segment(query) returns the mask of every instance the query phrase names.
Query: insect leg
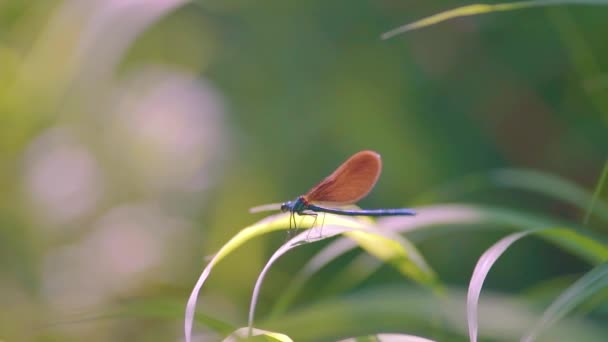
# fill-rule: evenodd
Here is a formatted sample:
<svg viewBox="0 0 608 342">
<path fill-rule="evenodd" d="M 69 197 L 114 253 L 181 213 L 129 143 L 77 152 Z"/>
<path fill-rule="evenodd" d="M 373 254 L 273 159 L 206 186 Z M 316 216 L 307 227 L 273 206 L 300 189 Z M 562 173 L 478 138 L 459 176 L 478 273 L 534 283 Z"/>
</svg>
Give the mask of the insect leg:
<svg viewBox="0 0 608 342">
<path fill-rule="evenodd" d="M 321 238 L 322 235 L 322 230 L 324 226 L 325 216 L 326 218 L 326 213 L 323 213 L 322 223 L 320 228 L 320 232 L 319 234 Z"/>
<path fill-rule="evenodd" d="M 316 225 L 317 219 L 318 217 L 318 213 L 311 211 L 305 211 L 301 214 L 309 216 L 314 216 L 314 220 L 311 227 L 309 229 L 306 240 L 309 240 L 310 234 L 310 233 L 314 228 Z"/>
<path fill-rule="evenodd" d="M 295 214 L 296 213 L 292 211 L 291 213 L 290 211 L 289 223 L 289 227 L 287 239 L 288 239 L 292 238 L 295 234 L 295 232 L 297 229 Z"/>
</svg>

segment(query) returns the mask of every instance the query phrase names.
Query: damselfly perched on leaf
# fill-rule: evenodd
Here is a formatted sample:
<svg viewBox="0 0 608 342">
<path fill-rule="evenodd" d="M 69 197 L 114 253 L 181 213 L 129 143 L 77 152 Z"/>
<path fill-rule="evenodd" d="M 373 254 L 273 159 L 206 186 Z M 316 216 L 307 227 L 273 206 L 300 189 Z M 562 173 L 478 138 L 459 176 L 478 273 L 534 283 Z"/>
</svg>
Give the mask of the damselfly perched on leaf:
<svg viewBox="0 0 608 342">
<path fill-rule="evenodd" d="M 294 214 L 315 216 L 319 213 L 328 213 L 351 216 L 387 216 L 416 215 L 414 210 L 406 208 L 372 209 L 346 209 L 338 207 L 355 203 L 367 195 L 375 185 L 381 172 L 382 166 L 380 155 L 374 151 L 364 150 L 353 155 L 341 165 L 331 174 L 305 194 L 298 197 L 294 200 L 279 204 L 262 205 L 251 209 L 251 212 L 279 209 L 284 212 L 291 212 L 290 227 L 293 219 L 295 228 L 295 218 Z"/>
</svg>

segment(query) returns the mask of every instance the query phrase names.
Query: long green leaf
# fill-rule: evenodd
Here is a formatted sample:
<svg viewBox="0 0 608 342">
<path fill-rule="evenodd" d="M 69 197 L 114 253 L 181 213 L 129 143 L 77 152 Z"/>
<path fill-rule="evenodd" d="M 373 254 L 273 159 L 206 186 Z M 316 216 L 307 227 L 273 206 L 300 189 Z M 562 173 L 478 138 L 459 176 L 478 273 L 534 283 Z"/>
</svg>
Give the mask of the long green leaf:
<svg viewBox="0 0 608 342">
<path fill-rule="evenodd" d="M 405 274 L 422 283 L 436 284 L 436 276 L 413 245 L 400 236 L 389 232 L 384 234 L 393 234 L 392 238 L 381 237 L 368 234 L 362 234 L 362 232 L 352 231 L 344 234 L 356 241 L 371 254 L 395 266 Z M 191 339 L 193 321 L 199 292 L 216 264 L 243 244 L 251 239 L 266 233 L 282 229 L 286 229 L 289 225 L 289 214 L 277 214 L 269 217 L 257 223 L 242 230 L 225 244 L 212 258 L 201 274 L 191 293 L 187 303 L 184 324 L 184 331 L 187 342 Z M 329 226 L 333 225 L 357 229 L 368 228 L 374 229 L 372 225 L 366 223 L 367 221 L 335 215 L 327 214 L 323 223 Z M 299 224 L 300 228 L 308 228 L 317 223 L 311 216 L 304 216 Z M 306 232 L 306 237 L 315 237 Z"/>
<path fill-rule="evenodd" d="M 439 298 L 430 291 L 418 290 L 405 287 L 389 286 L 370 289 L 302 306 L 298 309 L 258 324 L 272 330 L 279 330 L 288 335 L 296 341 L 327 341 L 350 337 L 381 333 L 387 331 L 423 336 L 428 335 L 436 329 L 435 323 L 439 317 L 443 323 L 442 334 L 445 334 L 441 341 L 463 340 L 467 333 L 466 324 L 463 314 L 465 310 L 465 296 L 463 292 L 453 289 L 446 289 L 446 295 Z M 486 340 L 516 341 L 521 335 L 538 316 L 538 312 L 523 304 L 514 297 L 500 296 L 490 293 L 484 293 L 484 299 L 480 304 L 480 312 L 492 314 L 480 315 L 481 324 L 487 328 L 481 331 L 481 336 Z M 608 332 L 608 327 L 578 320 L 564 319 L 559 325 L 552 328 L 546 336 L 563 341 L 602 341 Z"/>
<path fill-rule="evenodd" d="M 529 230 L 569 225 L 573 228 L 549 231 L 539 236 L 544 239 L 569 251 L 593 264 L 598 264 L 608 260 L 608 245 L 599 237 L 571 224 L 558 221 L 552 219 L 515 210 L 485 206 L 445 204 L 433 206 L 418 208 L 418 215 L 413 218 L 402 218 L 394 217 L 378 220 L 378 226 L 396 232 L 413 234 L 417 233 L 436 234 L 446 230 L 441 228 L 448 228 L 453 231 L 455 225 L 470 229 L 487 229 L 487 225 L 512 228 L 518 230 Z M 292 283 L 276 303 L 270 316 L 274 317 L 285 311 L 296 297 L 299 291 L 310 277 L 332 261 L 347 252 L 357 247 L 354 242 L 346 239 L 338 239 L 328 245 L 309 261 L 294 278 Z M 376 269 L 371 263 L 370 267 L 360 269 L 368 275 Z"/>
<path fill-rule="evenodd" d="M 186 342 L 191 342 L 192 329 L 198 296 L 200 290 L 204 284 L 214 266 L 220 261 L 232 252 L 249 240 L 256 237 L 276 230 L 285 229 L 289 226 L 289 215 L 283 214 L 277 214 L 269 217 L 255 224 L 245 228 L 238 233 L 224 245 L 220 249 L 212 258 L 199 277 L 192 291 L 187 303 L 186 308 L 184 324 L 184 331 Z M 306 222 L 302 222 L 309 228 L 312 223 L 309 217 L 305 217 Z"/>
<path fill-rule="evenodd" d="M 246 327 L 238 329 L 233 333 L 221 342 L 234 342 L 243 341 L 249 335 L 258 337 L 255 339 L 256 341 L 279 342 L 293 342 L 293 340 L 287 335 L 276 332 L 269 331 L 260 329 L 252 329 L 251 335 L 249 331 L 250 329 Z M 246 339 L 248 340 L 252 340 L 254 339 Z"/>
<path fill-rule="evenodd" d="M 478 323 L 478 313 L 479 299 L 482 287 L 487 275 L 494 264 L 506 250 L 508 247 L 531 232 L 518 232 L 510 235 L 500 240 L 487 250 L 483 254 L 479 259 L 475 267 L 469 283 L 467 298 L 467 319 L 469 334 L 469 338 L 471 342 L 477 342 L 479 321 Z"/>
<path fill-rule="evenodd" d="M 310 277 L 331 262 L 347 252 L 357 247 L 356 241 L 341 238 L 331 243 L 325 247 L 309 260 L 309 262 L 297 273 L 288 287 L 281 295 L 275 304 L 271 313 L 271 317 L 283 313 L 289 306 Z M 417 208 L 418 215 L 412 218 L 408 218 L 407 223 L 400 221 L 396 225 L 403 228 L 405 224 L 412 229 L 438 225 L 457 224 L 471 224 L 478 223 L 482 217 L 480 213 L 475 209 L 468 206 L 450 205 L 429 206 L 429 207 Z M 365 259 L 367 267 L 357 267 L 360 277 L 364 278 L 382 265 L 374 260 Z M 383 229 L 389 229 L 401 233 L 404 231 L 390 225 L 391 220 L 378 220 L 378 225 Z M 353 263 L 354 267 L 360 265 L 360 263 Z M 426 284 L 431 285 L 428 281 Z M 327 282 L 331 283 L 331 279 Z"/>
<path fill-rule="evenodd" d="M 593 213 L 602 220 L 608 222 L 608 203 L 600 199 L 598 195 L 594 194 L 575 183 L 556 175 L 538 170 L 517 168 L 504 168 L 477 174 L 472 174 L 440 186 L 431 191 L 424 193 L 415 200 L 416 203 L 424 203 L 450 200 L 469 193 L 490 188 L 501 188 L 521 190 L 538 194 L 567 203 L 583 211 L 588 212 L 590 207 L 594 207 Z"/>
<path fill-rule="evenodd" d="M 528 342 L 536 339 L 540 334 L 565 316 L 576 307 L 590 297 L 608 288 L 608 262 L 597 266 L 582 277 L 560 295 L 547 309 L 540 320 L 525 336 L 522 341 Z"/>
<path fill-rule="evenodd" d="M 400 236 L 389 231 L 382 231 L 372 226 L 356 228 L 341 226 L 325 226 L 323 235 L 314 241 L 323 240 L 341 234 L 356 238 L 358 242 L 363 244 L 365 249 L 367 249 L 376 256 L 381 259 L 392 263 L 405 274 L 409 274 L 413 272 L 415 276 L 431 277 L 434 275 L 428 268 L 422 259 L 415 262 L 410 262 L 408 255 L 412 256 L 412 245 L 406 240 Z M 301 245 L 313 241 L 308 238 L 308 233 L 304 232 L 290 240 L 282 246 L 274 253 L 265 266 L 259 276 L 254 287 L 249 314 L 249 328 L 253 329 L 254 314 L 257 301 L 262 282 L 267 272 L 276 260 L 290 250 Z"/>
<path fill-rule="evenodd" d="M 568 240 L 567 236 L 574 233 L 571 229 L 561 228 L 552 228 L 548 229 L 536 229 L 512 234 L 500 240 L 487 250 L 479 259 L 471 277 L 467 299 L 467 315 L 470 341 L 477 342 L 478 324 L 478 312 L 479 298 L 484 281 L 493 265 L 512 244 L 530 234 L 537 234 L 541 236 L 559 237 Z M 554 302 L 544 315 L 540 323 L 526 336 L 525 341 L 532 341 L 542 331 L 547 329 L 551 324 L 564 316 L 572 308 L 590 295 L 594 294 L 608 286 L 608 264 L 604 262 L 595 268 L 564 293 Z"/>
<path fill-rule="evenodd" d="M 596 205 L 603 205 L 598 209 L 604 211 L 603 202 L 599 201 L 600 194 L 605 182 L 608 177 L 608 160 L 606 160 L 601 174 L 595 189 L 587 210 L 583 221 L 585 224 L 588 223 L 590 217 Z"/>
<path fill-rule="evenodd" d="M 590 213 L 590 209 L 594 207 L 596 215 L 603 220 L 608 222 L 608 205 L 603 201 L 598 199 L 597 190 L 601 184 L 601 180 L 596 189 L 596 194 L 594 195 L 576 184 L 555 175 L 540 171 L 521 169 L 501 169 L 489 173 L 489 180 L 494 184 L 498 186 L 520 189 L 534 192 L 566 202 L 586 212 L 585 216 L 587 220 Z M 608 171 L 604 170 L 604 174 Z"/>
<path fill-rule="evenodd" d="M 594 0 L 535 0 L 527 1 L 492 4 L 474 4 L 460 7 L 442 12 L 436 14 L 402 26 L 387 32 L 381 35 L 381 39 L 388 39 L 405 32 L 433 25 L 452 19 L 462 17 L 477 15 L 495 12 L 509 11 L 535 7 L 562 5 L 607 5 L 608 1 Z"/>
<path fill-rule="evenodd" d="M 432 340 L 418 336 L 413 335 L 401 334 L 376 334 L 378 335 L 365 337 L 351 338 L 338 341 L 341 342 L 361 342 L 365 341 L 368 342 L 436 342 Z"/>
</svg>

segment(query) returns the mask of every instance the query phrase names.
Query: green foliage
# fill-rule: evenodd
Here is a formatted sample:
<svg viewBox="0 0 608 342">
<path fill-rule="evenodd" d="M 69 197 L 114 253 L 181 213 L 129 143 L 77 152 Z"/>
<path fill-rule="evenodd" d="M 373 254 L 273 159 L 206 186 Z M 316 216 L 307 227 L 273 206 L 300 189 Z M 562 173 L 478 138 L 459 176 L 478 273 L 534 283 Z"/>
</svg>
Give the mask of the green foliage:
<svg viewBox="0 0 608 342">
<path fill-rule="evenodd" d="M 183 339 L 193 328 L 192 340 L 331 341 L 342 339 L 365 341 L 460 341 L 481 340 L 604 341 L 607 331 L 608 204 L 606 200 L 608 108 L 606 66 L 606 1 L 544 0 L 454 6 L 446 1 L 333 2 L 149 1 L 136 2 L 59 0 L 34 2 L 11 0 L 0 3 L 0 301 L 6 307 L 0 315 L 0 341 L 162 341 Z M 361 149 L 375 149 L 383 155 L 384 172 L 374 192 L 359 205 L 366 208 L 416 207 L 416 218 L 360 219 L 327 215 L 321 223 L 297 217 L 300 234 L 285 242 L 288 214 L 277 214 L 255 223 L 246 209 L 260 203 L 289 199 L 303 192 L 349 155 Z"/>
<path fill-rule="evenodd" d="M 437 24 L 447 20 L 461 17 L 485 14 L 496 12 L 510 11 L 545 6 L 568 5 L 606 5 L 608 2 L 604 0 L 533 0 L 531 1 L 524 1 L 493 4 L 481 4 L 467 5 L 450 10 L 435 14 L 431 16 L 400 27 L 385 33 L 382 36 L 383 39 L 389 39 L 399 34 Z"/>
</svg>

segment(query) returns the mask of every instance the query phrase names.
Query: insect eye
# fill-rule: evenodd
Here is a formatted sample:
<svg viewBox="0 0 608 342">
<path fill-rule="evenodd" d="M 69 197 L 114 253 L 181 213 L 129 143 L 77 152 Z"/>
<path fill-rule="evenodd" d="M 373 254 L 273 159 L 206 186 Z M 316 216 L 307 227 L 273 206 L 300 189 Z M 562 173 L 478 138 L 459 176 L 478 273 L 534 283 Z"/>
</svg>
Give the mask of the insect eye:
<svg viewBox="0 0 608 342">
<path fill-rule="evenodd" d="M 280 208 L 280 209 L 282 212 L 286 212 L 289 211 L 289 207 L 287 203 L 283 203 Z"/>
</svg>

